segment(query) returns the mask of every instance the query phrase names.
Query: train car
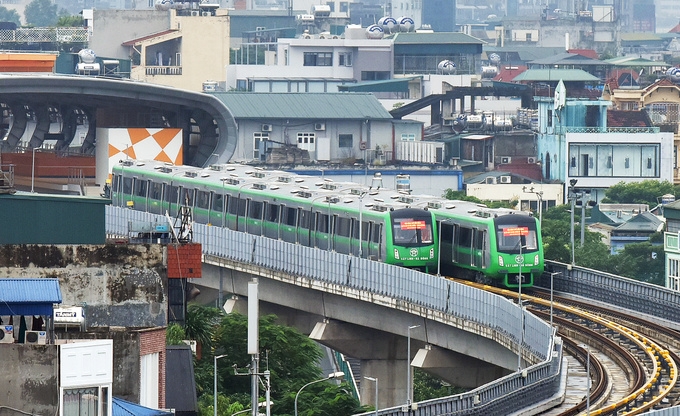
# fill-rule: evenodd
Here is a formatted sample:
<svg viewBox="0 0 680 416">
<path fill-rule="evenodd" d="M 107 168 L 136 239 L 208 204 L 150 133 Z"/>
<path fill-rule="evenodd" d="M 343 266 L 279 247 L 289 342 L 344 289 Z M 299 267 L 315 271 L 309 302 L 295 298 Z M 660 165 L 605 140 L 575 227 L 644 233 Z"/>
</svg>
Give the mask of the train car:
<svg viewBox="0 0 680 416">
<path fill-rule="evenodd" d="M 507 209 L 492 209 L 480 204 L 429 197 L 411 197 L 413 206 L 428 207 L 434 214 L 437 222 L 440 239 L 438 243 L 440 256 L 438 267 L 442 273 L 479 282 L 512 289 L 516 289 L 521 281 L 522 287 L 531 287 L 544 270 L 544 260 L 540 224 L 534 216 L 527 212 Z"/>
<path fill-rule="evenodd" d="M 193 221 L 318 248 L 330 250 L 425 271 L 433 271 L 437 264 L 437 230 L 432 212 L 386 198 L 384 189 L 372 189 L 356 183 L 342 183 L 310 176 L 296 175 L 281 171 L 259 169 L 245 165 L 230 164 L 214 165 L 206 169 L 187 166 L 177 166 L 155 161 L 125 160 L 112 168 L 112 205 L 159 214 L 176 215 L 182 206 L 192 207 Z"/>
</svg>

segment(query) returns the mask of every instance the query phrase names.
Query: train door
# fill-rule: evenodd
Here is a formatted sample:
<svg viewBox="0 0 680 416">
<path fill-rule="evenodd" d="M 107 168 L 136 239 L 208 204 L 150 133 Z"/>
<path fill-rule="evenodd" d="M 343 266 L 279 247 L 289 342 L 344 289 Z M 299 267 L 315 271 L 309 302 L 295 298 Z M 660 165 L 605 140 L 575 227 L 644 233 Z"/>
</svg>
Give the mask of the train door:
<svg viewBox="0 0 680 416">
<path fill-rule="evenodd" d="M 196 190 L 194 208 L 193 213 L 193 217 L 194 221 L 204 224 L 211 223 L 210 214 L 210 192 L 203 190 Z"/>
<path fill-rule="evenodd" d="M 156 214 L 162 214 L 161 208 L 162 202 L 162 196 L 163 184 L 158 182 L 150 182 L 149 187 L 148 208 L 148 212 Z"/>
<path fill-rule="evenodd" d="M 335 216 L 334 241 L 334 247 L 337 252 L 344 254 L 351 254 L 350 243 L 350 239 L 351 227 L 352 219 L 344 217 Z"/>
<path fill-rule="evenodd" d="M 486 231 L 475 228 L 472 230 L 472 234 L 473 242 L 472 240 L 471 261 L 471 265 L 477 268 L 486 268 L 486 264 L 485 260 L 486 254 L 485 248 L 486 244 Z"/>
<path fill-rule="evenodd" d="M 147 199 L 148 181 L 137 177 L 135 177 L 133 187 L 134 198 L 135 208 L 137 210 L 147 212 Z"/>
<path fill-rule="evenodd" d="M 370 221 L 367 228 L 369 229 L 367 251 L 368 258 L 376 260 L 380 260 L 384 258 L 384 256 L 382 253 L 382 234 L 381 236 L 382 229 L 381 224 L 375 223 L 372 221 Z"/>
<path fill-rule="evenodd" d="M 210 224 L 217 226 L 224 226 L 224 217 L 223 213 L 224 209 L 224 195 L 214 192 L 210 192 L 210 207 L 208 216 Z"/>
<path fill-rule="evenodd" d="M 256 235 L 262 235 L 263 202 L 253 200 L 249 198 L 247 206 L 248 206 L 248 217 L 246 223 L 246 232 Z"/>
<path fill-rule="evenodd" d="M 456 248 L 457 254 L 457 258 L 459 263 L 465 265 L 472 265 L 473 263 L 472 249 L 473 235 L 473 229 L 463 226 L 459 226 L 458 231 Z"/>
<path fill-rule="evenodd" d="M 316 212 L 316 216 L 314 232 L 314 246 L 318 248 L 323 249 L 330 250 L 330 241 L 329 236 L 330 232 L 330 219 L 331 217 L 327 214 Z"/>
<path fill-rule="evenodd" d="M 228 211 L 227 219 L 226 223 L 228 228 L 232 230 L 236 230 L 238 226 L 237 220 L 238 218 L 238 211 L 239 203 L 240 199 L 236 197 L 230 196 L 228 199 Z"/>
<path fill-rule="evenodd" d="M 313 227 L 313 220 L 314 216 L 312 211 L 301 208 L 297 208 L 298 222 L 297 237 L 299 243 L 306 246 L 312 246 L 312 240 L 311 236 Z"/>
<path fill-rule="evenodd" d="M 164 203 L 162 207 L 162 213 L 167 212 L 170 216 L 174 217 L 178 211 L 176 209 L 179 196 L 180 188 L 169 184 L 164 184 L 164 188 L 163 192 L 164 198 Z"/>
<path fill-rule="evenodd" d="M 455 262 L 455 253 L 454 246 L 456 225 L 440 221 L 438 226 L 440 241 L 439 253 L 440 257 L 439 261 L 442 266 Z"/>
<path fill-rule="evenodd" d="M 282 204 L 281 207 L 281 214 L 280 237 L 282 240 L 291 243 L 297 243 L 297 209 L 292 207 L 288 207 Z"/>
<path fill-rule="evenodd" d="M 240 231 L 246 231 L 246 218 L 247 206 L 249 201 L 250 200 L 239 196 L 237 203 L 238 203 L 236 217 L 236 226 L 235 230 Z"/>
<path fill-rule="evenodd" d="M 279 237 L 279 211 L 280 205 L 273 203 L 265 202 L 264 209 L 264 222 L 263 220 L 264 235 L 269 238 L 278 239 Z"/>
<path fill-rule="evenodd" d="M 123 177 L 122 179 L 121 206 L 127 206 L 127 202 L 132 200 L 132 196 L 133 178 L 131 177 Z"/>
</svg>

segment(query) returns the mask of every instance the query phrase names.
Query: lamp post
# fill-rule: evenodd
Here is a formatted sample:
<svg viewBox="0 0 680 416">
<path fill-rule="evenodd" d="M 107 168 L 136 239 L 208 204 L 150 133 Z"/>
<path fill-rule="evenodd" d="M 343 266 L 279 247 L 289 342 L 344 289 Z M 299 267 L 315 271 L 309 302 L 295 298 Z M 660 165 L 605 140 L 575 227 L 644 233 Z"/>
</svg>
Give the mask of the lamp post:
<svg viewBox="0 0 680 416">
<path fill-rule="evenodd" d="M 34 147 L 32 147 L 32 166 L 31 185 L 31 193 L 35 193 L 34 188 L 35 170 L 35 154 L 36 148 Z"/>
<path fill-rule="evenodd" d="M 582 248 L 584 244 L 585 234 L 585 223 L 586 213 L 585 211 L 587 203 L 589 199 L 589 193 L 583 192 L 581 194 L 581 224 L 580 245 Z"/>
<path fill-rule="evenodd" d="M 318 383 L 324 381 L 328 381 L 326 380 L 341 378 L 345 376 L 344 372 L 333 372 L 335 373 L 331 373 L 325 378 L 321 379 L 310 382 L 302 386 L 298 391 L 295 397 L 294 406 L 294 415 L 297 416 L 298 414 L 298 405 L 297 407 L 298 398 L 303 389 L 312 384 Z"/>
<path fill-rule="evenodd" d="M 527 190 L 526 186 L 523 187 L 523 192 L 536 194 L 538 201 L 539 225 L 540 224 L 542 224 L 542 201 L 543 191 L 535 191 L 533 186 Z"/>
<path fill-rule="evenodd" d="M 407 397 L 406 404 L 410 406 L 412 399 L 411 376 L 411 357 L 410 359 L 411 351 L 411 338 L 410 334 L 411 330 L 420 327 L 420 325 L 414 325 L 408 327 L 407 334 L 407 380 L 406 386 L 407 392 Z"/>
<path fill-rule="evenodd" d="M 575 265 L 575 257 L 574 248 L 575 244 L 574 239 L 574 218 L 575 204 L 577 197 L 575 190 L 575 186 L 578 180 L 575 179 L 571 179 L 570 182 L 569 194 L 569 198 L 571 206 L 570 221 L 570 233 L 571 255 L 571 266 Z"/>
<path fill-rule="evenodd" d="M 367 192 L 362 190 L 359 196 L 359 228 L 358 226 L 359 236 L 358 238 L 359 242 L 359 246 L 358 255 L 361 259 L 363 254 L 362 247 L 362 242 L 363 244 L 362 237 L 363 239 L 362 232 L 362 223 L 363 203 L 363 199 Z"/>
<path fill-rule="evenodd" d="M 524 261 L 522 250 L 523 247 L 522 242 L 522 237 L 520 234 L 519 239 L 519 255 L 516 259 L 519 264 L 518 289 L 518 305 L 520 309 L 520 342 L 518 348 L 518 363 L 517 367 L 519 372 L 521 369 L 521 363 L 523 342 L 524 332 L 524 313 L 522 303 L 521 291 L 523 279 L 522 272 L 522 268 Z"/>
<path fill-rule="evenodd" d="M 215 356 L 214 359 L 214 416 L 217 416 L 217 360 L 226 356 L 226 354 L 222 354 L 224 355 Z"/>
<path fill-rule="evenodd" d="M 375 404 L 375 415 L 377 416 L 378 414 L 378 378 L 376 377 L 372 377 L 364 376 L 363 378 L 367 380 L 372 381 L 375 383 L 375 396 L 374 400 Z"/>
</svg>

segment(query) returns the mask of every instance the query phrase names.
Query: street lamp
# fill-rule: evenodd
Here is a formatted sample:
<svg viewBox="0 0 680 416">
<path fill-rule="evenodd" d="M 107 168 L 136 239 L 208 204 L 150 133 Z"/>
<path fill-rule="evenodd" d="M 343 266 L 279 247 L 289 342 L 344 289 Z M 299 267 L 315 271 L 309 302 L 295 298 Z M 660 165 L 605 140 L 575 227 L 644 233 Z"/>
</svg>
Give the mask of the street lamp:
<svg viewBox="0 0 680 416">
<path fill-rule="evenodd" d="M 367 192 L 365 191 L 361 191 L 359 195 L 359 205 L 360 203 L 359 210 L 359 236 L 358 241 L 359 239 L 359 246 L 358 255 L 361 259 L 363 254 L 362 247 L 362 223 L 363 203 L 363 199 Z"/>
<path fill-rule="evenodd" d="M 575 246 L 574 239 L 574 220 L 575 202 L 577 198 L 577 195 L 575 191 L 575 186 L 578 180 L 574 179 L 571 179 L 570 182 L 569 194 L 569 198 L 571 206 L 570 221 L 570 233 L 571 255 L 571 266 L 575 265 L 575 261 L 574 246 Z"/>
<path fill-rule="evenodd" d="M 523 187 L 523 192 L 528 193 L 533 193 L 537 195 L 538 201 L 539 222 L 540 225 L 542 222 L 542 203 L 543 191 L 535 191 L 533 186 L 527 190 L 526 186 Z"/>
<path fill-rule="evenodd" d="M 214 416 L 217 416 L 217 360 L 226 356 L 226 354 L 222 354 L 224 355 L 215 356 L 214 359 Z"/>
<path fill-rule="evenodd" d="M 378 414 L 378 378 L 376 377 L 372 377 L 364 376 L 363 378 L 367 380 L 375 382 L 375 396 L 374 400 L 375 404 L 375 415 L 377 416 Z"/>
<path fill-rule="evenodd" d="M 298 408 L 297 406 L 298 398 L 302 390 L 308 386 L 312 384 L 313 384 L 332 379 L 336 379 L 344 377 L 344 372 L 333 372 L 335 373 L 331 373 L 325 378 L 321 379 L 310 382 L 302 386 L 297 393 L 295 397 L 294 406 L 294 415 L 297 416 L 298 414 Z"/>
<path fill-rule="evenodd" d="M 411 330 L 420 327 L 420 325 L 414 325 L 408 327 L 407 334 L 407 381 L 406 385 L 407 393 L 407 402 L 406 400 L 407 405 L 410 405 L 412 400 L 411 373 L 411 357 L 410 359 L 411 351 L 411 338 L 410 334 Z"/>
</svg>

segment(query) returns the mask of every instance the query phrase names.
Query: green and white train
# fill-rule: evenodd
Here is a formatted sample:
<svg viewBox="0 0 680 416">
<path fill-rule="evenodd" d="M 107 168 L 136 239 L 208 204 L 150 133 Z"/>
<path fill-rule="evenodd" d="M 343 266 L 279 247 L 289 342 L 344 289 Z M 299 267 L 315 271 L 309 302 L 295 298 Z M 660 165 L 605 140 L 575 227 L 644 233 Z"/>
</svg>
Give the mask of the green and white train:
<svg viewBox="0 0 680 416">
<path fill-rule="evenodd" d="M 523 287 L 530 287 L 544 269 L 540 224 L 528 213 L 506 209 L 490 209 L 483 205 L 428 196 L 411 195 L 405 192 L 347 182 L 336 182 L 322 178 L 235 164 L 214 165 L 206 169 L 187 166 L 176 166 L 155 161 L 124 160 L 113 168 L 112 204 L 154 213 L 175 216 L 182 205 L 191 206 L 194 221 L 285 241 L 362 257 L 433 273 L 440 273 L 515 289 L 521 280 Z"/>
<path fill-rule="evenodd" d="M 234 164 L 214 165 L 207 169 L 185 166 L 176 166 L 155 161 L 124 160 L 112 169 L 112 204 L 152 213 L 175 216 L 182 205 L 191 207 L 194 221 L 317 248 L 349 254 L 425 271 L 433 271 L 437 266 L 436 229 L 433 215 L 428 210 L 409 206 L 384 197 L 385 190 L 368 188 L 356 183 L 342 183 L 280 171 L 256 169 L 250 166 Z"/>
</svg>

